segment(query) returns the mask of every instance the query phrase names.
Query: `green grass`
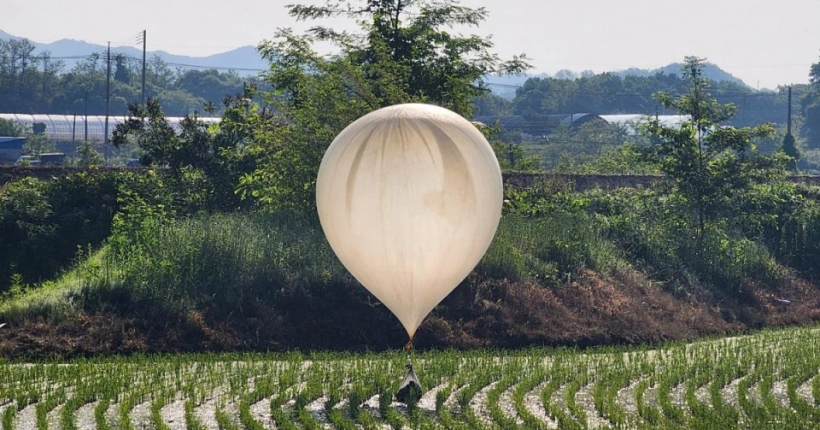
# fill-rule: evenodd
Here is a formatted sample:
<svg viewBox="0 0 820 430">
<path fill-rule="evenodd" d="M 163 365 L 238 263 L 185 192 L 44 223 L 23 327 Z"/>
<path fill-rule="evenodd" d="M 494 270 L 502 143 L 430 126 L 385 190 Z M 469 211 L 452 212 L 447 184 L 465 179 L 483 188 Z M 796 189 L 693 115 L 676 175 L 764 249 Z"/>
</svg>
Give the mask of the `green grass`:
<svg viewBox="0 0 820 430">
<path fill-rule="evenodd" d="M 101 308 L 116 304 L 115 297 L 129 296 L 133 300 L 148 300 L 168 310 L 182 313 L 214 306 L 227 312 L 239 311 L 248 303 L 257 300 L 273 303 L 286 291 L 342 285 L 358 286 L 332 252 L 318 226 L 314 223 L 281 215 L 235 214 L 206 216 L 175 221 L 135 234 L 134 240 L 115 239 L 59 278 L 0 301 L 0 319 L 9 322 L 40 316 L 53 317 L 77 308 Z M 585 225 L 588 220 L 584 215 L 563 214 L 544 221 L 514 216 L 502 218 L 497 236 L 486 255 L 475 270 L 479 279 L 504 279 L 556 285 L 575 278 L 583 270 L 589 268 L 603 273 L 628 265 L 612 242 L 604 239 L 598 231 Z"/>
<path fill-rule="evenodd" d="M 618 341 L 625 336 L 600 329 L 593 333 L 556 335 L 536 317 L 541 310 L 520 305 L 534 302 L 514 296 L 529 287 L 573 312 L 584 306 L 560 296 L 569 285 L 624 287 L 626 304 L 644 303 L 639 288 L 661 297 L 660 289 L 675 294 L 682 307 L 698 300 L 697 309 L 749 327 L 760 327 L 770 314 L 760 308 L 756 297 L 775 296 L 792 281 L 811 281 L 817 262 L 820 205 L 808 202 L 777 242 L 796 245 L 767 245 L 765 240 L 749 238 L 729 227 L 712 225 L 698 237 L 674 212 L 676 204 L 657 192 L 644 190 L 593 191 L 582 193 L 547 188 L 520 191 L 512 198 L 488 252 L 451 298 L 433 312 L 442 322 L 434 342 L 440 345 L 504 345 L 516 347 L 533 343 L 587 341 L 583 336 Z M 316 221 L 284 214 L 235 213 L 202 215 L 173 221 L 150 218 L 141 223 L 115 223 L 115 233 L 99 250 L 85 252 L 85 258 L 55 281 L 0 296 L 0 323 L 60 322 L 77 325 L 79 311 L 94 316 L 130 318 L 144 324 L 137 330 L 154 331 L 153 322 L 188 334 L 200 329 L 210 337 L 212 327 L 230 326 L 225 332 L 236 333 L 235 338 L 216 340 L 226 348 L 241 349 L 259 339 L 271 343 L 253 343 L 261 348 L 346 349 L 352 339 L 362 348 L 385 348 L 396 320 L 365 291 L 337 260 Z M 728 329 L 718 328 L 720 321 L 696 321 L 687 334 L 664 325 L 659 336 L 682 336 Z M 461 334 L 454 325 L 476 321 L 480 317 L 488 317 L 487 327 L 512 326 L 514 332 L 483 330 L 490 338 L 482 338 L 477 329 Z M 321 337 L 339 342 L 316 344 L 300 327 L 321 325 L 325 315 L 331 329 Z M 668 324 L 668 319 L 646 323 L 634 322 L 635 342 L 652 337 L 641 330 L 654 324 Z M 597 402 L 604 406 L 612 391 L 599 386 Z M 575 314 L 581 326 L 591 320 L 589 309 Z M 160 342 L 148 350 L 168 350 L 177 346 L 171 339 L 171 344 Z M 796 321 L 806 322 L 810 318 L 795 304 Z M 788 297 L 796 302 L 812 303 L 808 291 L 801 297 Z M 482 303 L 493 304 L 499 311 L 482 314 Z M 260 332 L 258 326 L 245 330 L 252 322 L 278 332 Z M 532 330 L 514 331 L 527 325 L 521 321 L 535 321 Z M 648 317 L 632 307 L 636 322 Z M 784 251 L 791 249 L 802 250 L 794 255 Z M 751 302 L 753 309 L 741 308 Z"/>
<path fill-rule="evenodd" d="M 48 317 L 56 317 L 74 310 L 72 298 L 76 297 L 86 288 L 94 284 L 99 284 L 102 276 L 106 276 L 105 282 L 116 282 L 117 276 L 117 270 L 102 269 L 108 257 L 109 247 L 105 247 L 85 258 L 75 267 L 55 280 L 46 282 L 36 287 L 30 286 L 19 294 L 0 301 L 0 316 L 7 322 L 14 322 L 25 318 Z"/>
</svg>

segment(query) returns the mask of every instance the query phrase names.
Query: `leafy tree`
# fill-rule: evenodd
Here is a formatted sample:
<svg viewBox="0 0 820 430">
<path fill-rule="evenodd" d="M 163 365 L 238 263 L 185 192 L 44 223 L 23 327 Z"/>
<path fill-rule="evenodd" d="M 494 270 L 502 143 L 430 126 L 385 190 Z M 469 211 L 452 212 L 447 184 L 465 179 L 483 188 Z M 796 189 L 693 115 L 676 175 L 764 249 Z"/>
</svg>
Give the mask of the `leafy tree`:
<svg viewBox="0 0 820 430">
<path fill-rule="evenodd" d="M 588 113 L 599 114 L 644 114 L 667 113 L 653 97 L 656 92 L 663 92 L 674 94 L 684 94 L 688 88 L 688 81 L 675 74 L 658 74 L 642 76 L 621 76 L 611 73 L 593 74 L 585 73 L 581 77 L 569 79 L 542 77 L 528 79 L 516 92 L 512 109 L 515 114 L 524 116 L 531 120 L 539 120 L 550 114 Z M 721 103 L 733 101 L 739 103 L 742 108 L 730 122 L 737 126 L 759 124 L 769 122 L 781 122 L 788 100 L 786 88 L 780 88 L 777 92 L 769 93 L 757 92 L 741 84 L 729 82 L 718 82 L 710 81 L 710 88 L 715 89 L 715 98 Z"/>
<path fill-rule="evenodd" d="M 0 87 L 3 91 L 3 95 L 0 99 L 0 111 L 9 111 L 9 106 L 18 105 L 25 107 L 32 107 L 34 102 L 38 98 L 34 95 L 36 91 L 35 80 L 36 72 L 34 68 L 35 60 L 33 53 L 35 46 L 26 40 L 1 40 L 0 45 Z"/>
<path fill-rule="evenodd" d="M 810 70 L 810 92 L 803 101 L 803 112 L 805 120 L 803 127 L 803 131 L 807 139 L 807 145 L 812 148 L 820 148 L 820 61 L 817 63 L 813 64 Z"/>
<path fill-rule="evenodd" d="M 484 116 L 502 116 L 511 114 L 511 103 L 505 99 L 492 93 L 487 93 L 476 98 L 474 102 L 475 104 L 475 117 Z"/>
<path fill-rule="evenodd" d="M 147 84 L 154 88 L 154 92 L 155 94 L 157 89 L 171 88 L 174 80 L 174 73 L 163 59 L 157 55 L 153 55 L 148 61 L 146 75 Z"/>
<path fill-rule="evenodd" d="M 577 143 L 594 147 L 600 147 L 606 145 L 620 145 L 626 142 L 628 135 L 626 128 L 616 124 L 612 124 L 602 120 L 594 120 L 580 125 L 574 133 L 572 139 Z"/>
<path fill-rule="evenodd" d="M 679 128 L 666 126 L 653 118 L 643 128 L 644 133 L 656 139 L 654 144 L 647 148 L 644 154 L 646 162 L 658 163 L 660 170 L 674 181 L 676 190 L 685 206 L 691 209 L 696 221 L 698 232 L 702 235 L 707 224 L 737 212 L 738 201 L 748 194 L 756 184 L 783 178 L 784 158 L 777 156 L 765 156 L 757 154 L 753 145 L 754 140 L 771 136 L 775 131 L 773 126 L 768 125 L 746 128 L 738 128 L 721 125 L 736 115 L 735 105 L 720 105 L 707 91 L 708 82 L 703 75 L 704 59 L 687 57 L 683 73 L 684 78 L 692 85 L 689 92 L 680 98 L 659 92 L 657 98 L 660 103 L 690 117 Z"/>
<path fill-rule="evenodd" d="M 115 67 L 114 79 L 119 82 L 126 84 L 126 85 L 131 83 L 131 73 L 127 66 L 125 57 L 121 54 L 119 54 L 114 57 Z"/>
<path fill-rule="evenodd" d="M 45 133 L 46 129 L 46 125 L 45 123 L 37 122 L 32 125 L 32 133 L 36 135 L 42 135 Z"/>
<path fill-rule="evenodd" d="M 146 105 L 134 104 L 129 106 L 130 116 L 123 124 L 118 124 L 114 132 L 113 143 L 119 147 L 129 144 L 136 144 L 142 152 L 141 161 L 143 165 L 168 166 L 176 186 L 189 191 L 183 195 L 190 197 L 193 193 L 198 194 L 197 205 L 213 209 L 234 209 L 240 206 L 239 198 L 234 191 L 240 177 L 253 171 L 256 165 L 255 160 L 247 149 L 253 137 L 253 133 L 264 129 L 262 118 L 268 112 L 261 112 L 252 102 L 255 89 L 249 86 L 239 97 L 226 97 L 223 102 L 224 116 L 220 124 L 209 126 L 194 116 L 187 117 L 180 123 L 181 129 L 179 133 L 170 125 L 162 110 L 160 102 L 156 99 L 148 99 Z"/>
<path fill-rule="evenodd" d="M 535 172 L 542 171 L 542 165 L 541 158 L 537 155 L 530 154 L 522 144 L 520 134 L 511 133 L 504 130 L 496 124 L 480 126 L 480 129 L 492 147 L 498 160 L 501 169 L 505 172 Z"/>
<path fill-rule="evenodd" d="M 476 98 L 488 92 L 481 79 L 490 73 L 519 73 L 529 67 L 523 55 L 505 63 L 489 50 L 494 46 L 488 39 L 477 36 L 459 36 L 444 30 L 453 26 L 476 26 L 486 19 L 487 11 L 460 6 L 454 1 L 360 0 L 343 5 L 331 0 L 322 5 L 292 5 L 287 7 L 290 15 L 301 21 L 338 17 L 356 20 L 360 31 L 353 33 L 320 26 L 312 27 L 307 34 L 297 35 L 291 30 L 280 30 L 274 40 L 261 43 L 259 52 L 272 63 L 265 79 L 277 92 L 267 96 L 277 114 L 272 126 L 257 134 L 257 153 L 264 158 L 260 169 L 242 179 L 241 192 L 258 198 L 273 208 L 288 208 L 310 212 L 314 206 L 314 182 L 323 153 L 336 135 L 351 122 L 367 113 L 382 107 L 407 102 L 420 102 L 438 104 L 469 118 L 473 116 Z M 312 48 L 316 42 L 328 43 L 337 50 L 332 56 L 321 55 Z"/>
<path fill-rule="evenodd" d="M 96 150 L 90 142 L 83 142 L 76 150 L 78 157 L 77 164 L 81 166 L 88 167 L 99 166 L 103 164 L 105 160 L 102 154 Z"/>
<path fill-rule="evenodd" d="M 175 112 L 175 116 L 182 116 L 194 113 L 199 108 L 204 105 L 204 100 L 193 96 L 186 91 L 174 90 L 162 91 L 156 95 L 156 99 L 160 102 L 164 108 L 171 112 Z M 224 98 L 227 94 L 223 94 Z"/>
<path fill-rule="evenodd" d="M 22 136 L 24 131 L 22 126 L 11 120 L 7 120 L 0 118 L 0 137 L 17 137 Z"/>
<path fill-rule="evenodd" d="M 43 153 L 56 152 L 56 143 L 48 140 L 44 134 L 40 133 L 27 133 L 23 149 L 23 152 L 27 155 L 38 155 Z"/>
<path fill-rule="evenodd" d="M 130 116 L 124 123 L 117 125 L 113 133 L 112 143 L 118 147 L 132 142 L 141 148 L 144 154 L 141 158 L 142 165 L 166 165 L 177 171 L 185 163 L 192 162 L 187 159 L 188 154 L 184 149 L 180 150 L 180 145 L 175 131 L 163 114 L 160 102 L 156 99 L 150 98 L 145 105 L 133 104 L 129 106 Z"/>
<path fill-rule="evenodd" d="M 178 74 L 175 80 L 175 88 L 201 100 L 210 101 L 213 103 L 218 103 L 227 95 L 233 95 L 242 93 L 244 87 L 250 80 L 244 79 L 234 72 L 222 73 L 216 70 L 188 70 Z M 164 102 L 164 106 L 169 107 Z"/>
<path fill-rule="evenodd" d="M 797 164 L 801 156 L 794 137 L 791 133 L 788 133 L 783 140 L 782 149 L 781 149 L 784 154 L 790 158 L 790 160 L 787 165 L 787 169 L 793 171 L 797 169 Z"/>
<path fill-rule="evenodd" d="M 24 40 L 0 41 L 0 112 L 7 112 L 55 114 L 100 115 L 105 114 L 106 74 L 106 64 L 102 53 L 92 54 L 76 63 L 71 70 L 63 71 L 64 63 L 51 57 L 48 52 L 34 55 L 35 47 L 30 41 Z M 219 104 L 223 97 L 241 92 L 244 84 L 258 84 L 258 78 L 243 78 L 232 72 L 223 73 L 216 70 L 173 70 L 158 56 L 150 60 L 147 72 L 147 95 L 161 99 L 166 113 L 173 116 L 183 116 L 192 112 L 206 101 Z M 141 99 L 141 67 L 137 67 L 132 59 L 121 54 L 115 54 L 112 60 L 111 105 L 110 112 L 114 115 L 126 115 L 128 103 Z"/>
</svg>

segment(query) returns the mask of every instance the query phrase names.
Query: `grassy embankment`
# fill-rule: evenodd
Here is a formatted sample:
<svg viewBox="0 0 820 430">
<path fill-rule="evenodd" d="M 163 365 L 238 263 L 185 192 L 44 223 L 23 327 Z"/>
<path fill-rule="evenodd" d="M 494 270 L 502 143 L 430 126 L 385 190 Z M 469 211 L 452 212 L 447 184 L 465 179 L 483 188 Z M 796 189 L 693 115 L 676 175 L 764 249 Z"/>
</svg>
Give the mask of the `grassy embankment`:
<svg viewBox="0 0 820 430">
<path fill-rule="evenodd" d="M 782 241 L 753 240 L 730 228 L 712 227 L 696 238 L 670 216 L 655 194 L 640 190 L 572 193 L 566 201 L 544 203 L 534 215 L 521 208 L 508 208 L 518 215 L 504 215 L 493 245 L 473 273 L 432 313 L 418 335 L 419 347 L 518 347 L 534 345 L 594 345 L 666 341 L 771 326 L 808 323 L 820 319 L 820 292 L 811 280 L 819 226 L 810 222 L 780 231 Z M 0 319 L 11 328 L 0 336 L 0 348 L 5 355 L 52 353 L 80 354 L 105 352 L 290 349 L 384 349 L 403 344 L 402 330 L 391 314 L 354 281 L 334 257 L 315 221 L 281 215 L 223 214 L 160 222 L 151 219 L 117 231 L 102 248 L 54 281 L 6 296 L 0 304 Z M 804 210 L 807 221 L 817 218 L 816 204 Z"/>
</svg>

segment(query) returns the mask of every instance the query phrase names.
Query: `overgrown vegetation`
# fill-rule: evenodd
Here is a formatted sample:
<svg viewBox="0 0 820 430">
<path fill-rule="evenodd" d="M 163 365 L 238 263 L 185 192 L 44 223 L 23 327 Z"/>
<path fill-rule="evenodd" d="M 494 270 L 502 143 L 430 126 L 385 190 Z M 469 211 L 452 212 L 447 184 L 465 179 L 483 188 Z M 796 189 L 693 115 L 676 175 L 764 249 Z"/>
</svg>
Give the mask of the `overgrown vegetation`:
<svg viewBox="0 0 820 430">
<path fill-rule="evenodd" d="M 160 101 L 130 106 L 131 119 L 116 128 L 115 143 L 139 145 L 145 170 L 125 173 L 89 172 L 45 180 L 25 179 L 0 188 L 0 321 L 19 326 L 0 346 L 9 355 L 27 351 L 81 353 L 221 349 L 314 349 L 389 348 L 401 331 L 393 317 L 340 266 L 324 239 L 315 216 L 314 180 L 321 157 L 336 134 L 352 121 L 373 109 L 400 102 L 437 103 L 469 116 L 475 98 L 487 93 L 479 78 L 489 72 L 525 70 L 525 56 L 503 63 L 490 52 L 492 45 L 481 37 L 453 36 L 444 29 L 451 25 L 478 25 L 487 14 L 449 2 L 365 2 L 369 7 L 291 6 L 288 10 L 296 20 L 343 16 L 359 20 L 360 32 L 353 35 L 318 26 L 304 36 L 285 30 L 259 48 L 272 64 L 266 79 L 276 93 L 247 86 L 240 95 L 223 99 L 221 124 L 208 126 L 194 116 L 183 121 L 181 134 L 169 127 Z M 787 154 L 758 150 L 756 143 L 782 140 L 770 125 L 739 129 L 726 125 L 736 110 L 713 99 L 701 74 L 702 60 L 689 58 L 683 75 L 691 84 L 685 97 L 658 96 L 658 102 L 689 116 L 676 129 L 649 120 L 638 143 L 609 148 L 602 157 L 559 161 L 566 171 L 607 172 L 664 172 L 666 180 L 648 188 L 580 191 L 549 182 L 507 187 L 504 214 L 496 240 L 476 270 L 434 311 L 419 336 L 422 347 L 526 346 L 536 344 L 601 344 L 656 341 L 790 323 L 807 323 L 820 318 L 820 190 L 785 182 L 786 166 L 797 161 Z M 540 160 L 515 142 L 515 134 L 482 125 L 505 171 L 534 171 Z M 624 130 L 592 126 L 573 131 L 594 139 L 626 139 Z M 329 58 L 313 51 L 314 42 L 331 42 L 339 51 Z M 93 148 L 83 147 L 85 164 L 95 165 Z M 55 342 L 58 331 L 75 342 Z M 261 96 L 274 110 L 254 103 Z"/>
<path fill-rule="evenodd" d="M 814 200 L 785 204 L 781 221 L 759 220 L 752 211 L 745 220 L 746 232 L 713 225 L 693 237 L 694 221 L 680 214 L 686 211 L 662 189 L 575 192 L 568 188 L 545 184 L 525 190 L 509 189 L 507 207 L 494 243 L 472 275 L 437 309 L 422 330 L 419 346 L 521 346 L 536 343 L 594 343 L 690 337 L 694 334 L 811 320 L 820 298 L 814 287 L 806 289 L 798 278 L 817 280 L 820 209 Z M 116 315 L 125 321 L 174 322 L 178 334 L 152 339 L 144 348 L 160 350 L 171 347 L 197 350 L 214 343 L 226 348 L 386 348 L 400 332 L 397 322 L 344 270 L 328 246 L 315 219 L 289 213 L 215 214 L 180 218 L 169 200 L 166 207 L 127 193 L 120 198 L 123 209 L 113 220 L 113 233 L 101 251 L 56 282 L 28 291 L 10 290 L 0 310 L 0 319 L 22 325 L 35 316 L 49 318 L 59 327 L 79 315 Z M 668 326 L 689 312 L 681 306 L 689 301 L 716 303 L 714 310 L 698 309 L 699 317 L 679 327 Z M 551 327 L 558 322 L 589 325 L 554 332 Z M 788 308 L 774 309 L 773 297 L 796 302 Z M 186 332 L 184 343 L 166 344 Z M 609 318 L 620 320 L 622 325 L 605 325 Z M 657 314 L 644 312 L 647 305 L 655 307 Z M 106 338 L 85 340 L 106 343 Z M 787 228 L 774 229 L 782 221 Z M 619 307 L 601 311 L 613 303 Z"/>
</svg>

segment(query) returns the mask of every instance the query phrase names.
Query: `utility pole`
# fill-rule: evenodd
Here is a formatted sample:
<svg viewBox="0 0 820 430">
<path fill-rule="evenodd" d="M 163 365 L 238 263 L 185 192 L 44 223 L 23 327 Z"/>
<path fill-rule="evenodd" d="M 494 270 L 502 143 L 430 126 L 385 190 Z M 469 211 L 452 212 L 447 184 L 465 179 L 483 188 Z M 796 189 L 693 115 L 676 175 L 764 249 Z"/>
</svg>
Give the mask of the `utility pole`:
<svg viewBox="0 0 820 430">
<path fill-rule="evenodd" d="M 45 108 L 45 104 L 46 100 L 47 82 L 48 64 L 48 59 L 49 59 L 48 55 L 44 53 L 43 56 L 43 82 L 42 95 L 42 99 Z"/>
<path fill-rule="evenodd" d="M 109 116 L 110 94 L 111 65 L 111 61 L 110 42 L 108 42 L 108 46 L 106 58 L 107 66 L 106 94 L 105 120 L 104 134 L 104 141 L 107 145 L 109 142 L 108 136 L 109 124 Z"/>
<path fill-rule="evenodd" d="M 787 135 L 791 135 L 792 133 L 792 88 L 791 84 L 788 88 L 788 105 L 787 128 Z"/>
<path fill-rule="evenodd" d="M 84 104 L 85 110 L 84 115 L 85 113 L 84 130 L 84 142 L 88 142 L 88 89 L 86 89 L 85 92 Z"/>
<path fill-rule="evenodd" d="M 147 30 L 144 30 L 142 33 L 143 52 L 142 65 L 142 103 L 146 105 L 146 48 Z"/>
</svg>

